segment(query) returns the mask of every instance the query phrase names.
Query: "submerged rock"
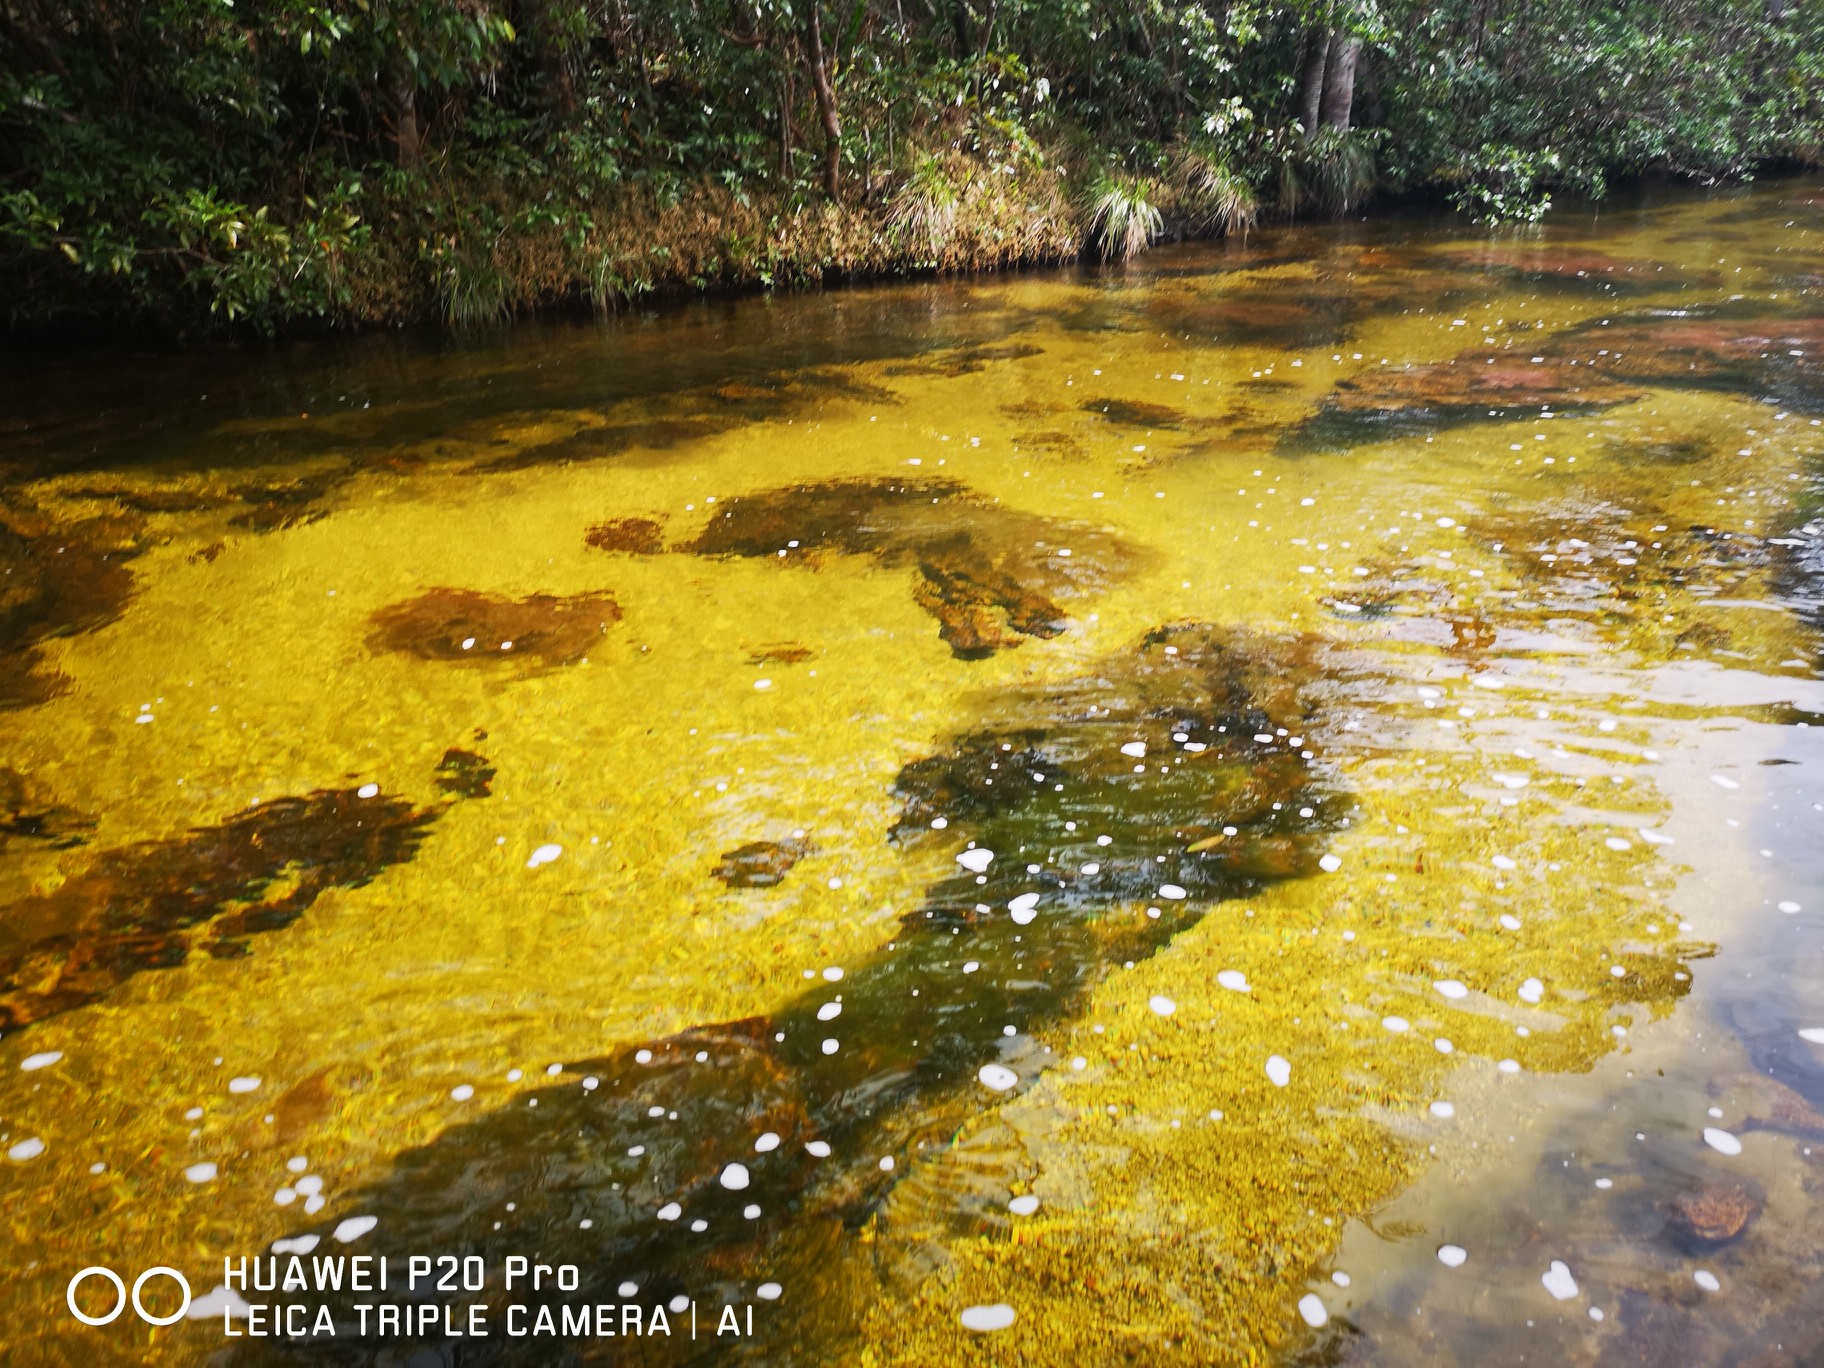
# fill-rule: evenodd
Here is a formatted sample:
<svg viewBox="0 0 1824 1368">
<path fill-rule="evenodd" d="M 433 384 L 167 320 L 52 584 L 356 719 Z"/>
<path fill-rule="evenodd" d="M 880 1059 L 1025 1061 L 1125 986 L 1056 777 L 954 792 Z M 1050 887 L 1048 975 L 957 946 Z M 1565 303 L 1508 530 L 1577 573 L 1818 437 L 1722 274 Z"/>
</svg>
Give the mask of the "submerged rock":
<svg viewBox="0 0 1824 1368">
<path fill-rule="evenodd" d="M 808 840 L 791 839 L 782 842 L 758 841 L 748 843 L 725 852 L 712 872 L 713 876 L 732 888 L 763 888 L 777 885 L 797 862 L 813 849 Z"/>
<path fill-rule="evenodd" d="M 1147 430 L 1183 430 L 1187 416 L 1181 411 L 1164 405 L 1115 399 L 1093 399 L 1080 404 L 1081 411 L 1105 418 L 1110 424 Z"/>
<path fill-rule="evenodd" d="M 883 566 L 916 570 L 915 602 L 940 622 L 939 634 L 959 658 L 974 659 L 1017 645 L 1026 637 L 1054 637 L 1065 629 L 1065 601 L 1091 593 L 1138 562 L 1139 552 L 1108 532 L 999 506 L 953 482 L 934 480 L 853 480 L 792 487 L 729 499 L 695 540 L 675 548 L 704 556 L 763 558 L 785 565 L 816 564 L 827 554 L 865 555 Z"/>
<path fill-rule="evenodd" d="M 1761 1212 L 1763 1205 L 1761 1198 L 1740 1184 L 1714 1183 L 1678 1195 L 1668 1204 L 1669 1226 L 1675 1237 L 1688 1246 L 1713 1247 L 1736 1239 Z"/>
<path fill-rule="evenodd" d="M 1592 367 L 1623 382 L 1737 393 L 1772 399 L 1814 412 L 1824 411 L 1824 318 L 1744 314 L 1739 305 L 1713 308 L 1641 311 L 1584 325 L 1562 335 Z"/>
<path fill-rule="evenodd" d="M 142 842 L 102 852 L 52 891 L 20 899 L 0 911 L 0 1027 L 11 1030 L 98 1000 L 140 971 L 181 966 L 197 949 L 220 959 L 246 954 L 249 936 L 279 929 L 298 919 L 327 889 L 362 887 L 391 865 L 411 858 L 440 809 L 416 807 L 400 796 L 362 797 L 351 787 L 277 799 L 175 838 Z"/>
<path fill-rule="evenodd" d="M 606 551 L 646 555 L 663 551 L 663 524 L 655 520 L 643 518 L 623 518 L 604 521 L 591 527 L 585 537 L 585 543 L 590 547 Z"/>
<path fill-rule="evenodd" d="M 989 703 L 979 721 L 900 773 L 897 843 L 941 842 L 958 860 L 901 919 L 888 944 L 859 964 L 830 967 L 772 1017 L 702 1027 L 565 1066 L 565 1075 L 398 1158 L 390 1175 L 347 1197 L 344 1211 L 376 1215 L 376 1250 L 481 1254 L 495 1270 L 506 1254 L 531 1249 L 580 1264 L 584 1284 L 565 1301 L 747 1300 L 755 1283 L 826 1261 L 831 1242 L 876 1209 L 916 1148 L 944 1143 L 982 1104 L 979 1077 L 994 1076 L 998 1097 L 1017 1095 L 1049 1063 L 1034 1038 L 1069 1019 L 1111 968 L 1152 954 L 1219 900 L 1317 869 L 1317 846 L 1335 819 L 1309 758 L 1313 673 L 1300 645 L 1189 625 L 1162 629 L 1070 684 L 1009 691 Z M 510 1358 L 519 1347 L 499 1340 L 484 1350 Z"/>
<path fill-rule="evenodd" d="M 1562 414 L 1589 413 L 1638 399 L 1643 391 L 1585 364 L 1572 365 L 1570 356 L 1545 355 L 1539 360 L 1507 351 L 1492 356 L 1487 347 L 1468 350 L 1447 361 L 1400 368 L 1377 368 L 1338 382 L 1315 414 L 1288 433 L 1284 446 L 1335 449 L 1469 422 L 1508 421 L 1548 409 Z"/>
<path fill-rule="evenodd" d="M 889 376 L 930 376 L 944 378 L 955 378 L 980 372 L 995 364 L 1043 355 L 1044 349 L 1035 345 L 1020 343 L 980 344 L 967 345 L 936 353 L 927 358 L 887 365 L 883 372 Z"/>
<path fill-rule="evenodd" d="M 616 600 L 607 593 L 587 593 L 563 597 L 536 593 L 522 599 L 458 588 L 433 588 L 411 599 L 378 610 L 372 615 L 369 642 L 376 649 L 400 652 L 424 659 L 484 667 L 512 666 L 530 660 L 547 667 L 581 660 L 622 615 Z"/>
<path fill-rule="evenodd" d="M 1492 243 L 1470 248 L 1446 249 L 1432 254 L 1433 259 L 1446 265 L 1511 278 L 1534 285 L 1550 285 L 1570 289 L 1590 289 L 1609 294 L 1666 289 L 1693 282 L 1684 273 L 1669 273 L 1663 264 L 1632 258 L 1619 258 L 1591 248 L 1547 243 L 1507 244 Z"/>
<path fill-rule="evenodd" d="M 1738 306 L 1646 311 L 1592 320 L 1512 348 L 1490 344 L 1465 350 L 1448 361 L 1401 368 L 1378 368 L 1338 382 L 1316 413 L 1287 435 L 1286 446 L 1336 449 L 1407 433 L 1468 422 L 1509 421 L 1549 410 L 1561 414 L 1589 413 L 1639 399 L 1650 388 L 1689 388 L 1752 395 L 1814 411 L 1824 410 L 1824 317 L 1745 315 Z"/>
</svg>

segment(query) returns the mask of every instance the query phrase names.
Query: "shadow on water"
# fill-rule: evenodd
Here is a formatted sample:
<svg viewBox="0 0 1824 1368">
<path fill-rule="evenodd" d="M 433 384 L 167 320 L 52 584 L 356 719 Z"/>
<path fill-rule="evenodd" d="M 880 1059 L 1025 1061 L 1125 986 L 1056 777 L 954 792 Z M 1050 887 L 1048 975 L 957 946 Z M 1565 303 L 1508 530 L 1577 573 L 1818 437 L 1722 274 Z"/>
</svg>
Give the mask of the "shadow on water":
<svg viewBox="0 0 1824 1368">
<path fill-rule="evenodd" d="M 391 1172 L 350 1198 L 336 1221 L 274 1245 L 279 1254 L 307 1254 L 332 1234 L 397 1257 L 426 1250 L 484 1257 L 496 1272 L 508 1254 L 531 1250 L 581 1267 L 580 1288 L 531 1298 L 557 1304 L 637 1303 L 651 1310 L 684 1296 L 707 1308 L 762 1297 L 763 1345 L 816 1333 L 821 1279 L 832 1277 L 839 1235 L 865 1224 L 926 1140 L 942 1144 L 986 1102 L 1024 1090 L 1051 1061 L 1038 1036 L 1072 1018 L 1111 967 L 1153 954 L 1219 902 L 1311 871 L 1341 805 L 1324 791 L 1309 739 L 1316 676 L 1306 642 L 1251 637 L 1193 624 L 1160 629 L 1089 675 L 1057 687 L 1013 690 L 987 701 L 975 725 L 898 775 L 896 845 L 955 847 L 955 864 L 902 919 L 895 938 L 860 966 L 831 967 L 773 1016 L 709 1025 L 562 1067 L 556 1080 L 398 1157 Z M 379 1363 L 421 1348 L 462 1360 L 563 1361 L 568 1354 L 689 1358 L 690 1341 L 526 1341 L 361 1340 L 342 1317 L 343 1338 L 298 1350 L 338 1361 Z"/>
</svg>

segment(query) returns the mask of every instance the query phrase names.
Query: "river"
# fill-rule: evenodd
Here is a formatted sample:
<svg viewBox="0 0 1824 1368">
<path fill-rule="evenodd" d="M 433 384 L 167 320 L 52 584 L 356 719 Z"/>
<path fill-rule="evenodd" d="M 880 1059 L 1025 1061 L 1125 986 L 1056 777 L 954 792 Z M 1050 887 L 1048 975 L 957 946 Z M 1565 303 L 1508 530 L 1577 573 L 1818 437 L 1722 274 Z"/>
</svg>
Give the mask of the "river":
<svg viewBox="0 0 1824 1368">
<path fill-rule="evenodd" d="M 4 1356 L 15 1364 L 251 1362 L 1777 1363 L 1824 1354 L 1824 684 L 1824 190 L 1813 177 L 1712 193 L 1661 190 L 1514 234 L 1410 212 L 1155 250 L 1131 266 L 841 289 L 453 334 L 11 356 L 0 379 L 0 1146 L 9 1242 Z M 294 1293 L 339 1322 L 335 1339 L 223 1339 L 268 1292 L 224 1288 L 223 1261 L 274 1253 L 479 1258 L 481 1291 L 395 1293 L 393 1301 L 493 1305 L 491 1337 L 357 1328 L 351 1293 Z M 177 1268 L 198 1299 L 175 1325 L 81 1325 L 65 1308 L 74 1273 Z M 671 1334 L 510 1336 L 503 1307 L 525 1306 L 666 1308 Z M 576 1267 L 574 1287 L 505 1285 L 511 1256 Z M 114 1293 L 94 1275 L 70 1303 L 100 1318 Z"/>
</svg>

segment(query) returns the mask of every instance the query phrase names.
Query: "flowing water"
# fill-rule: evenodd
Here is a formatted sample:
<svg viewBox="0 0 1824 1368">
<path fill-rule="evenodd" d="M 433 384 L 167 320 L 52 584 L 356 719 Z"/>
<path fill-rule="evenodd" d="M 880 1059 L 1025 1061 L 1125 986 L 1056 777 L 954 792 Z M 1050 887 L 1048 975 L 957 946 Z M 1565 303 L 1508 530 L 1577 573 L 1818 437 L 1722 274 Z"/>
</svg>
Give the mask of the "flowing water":
<svg viewBox="0 0 1824 1368">
<path fill-rule="evenodd" d="M 1729 193 L 1664 195 L 1513 236 L 1417 216 L 1269 231 L 1240 244 L 1159 250 L 1131 269 L 859 289 L 462 336 L 8 360 L 0 422 L 0 1147 L 10 1249 L 0 1333 L 8 1363 L 1789 1363 L 1824 1356 L 1824 686 L 1820 682 L 1824 453 L 1824 187 L 1799 179 Z M 187 1319 L 84 1326 L 65 1309 L 72 1274 L 176 1267 L 197 1293 Z M 387 1255 L 388 1292 L 224 1289 L 224 1261 L 263 1256 Z M 247 1304 L 327 1307 L 337 1335 L 250 1338 Z M 480 1290 L 405 1284 L 410 1255 L 476 1258 Z M 568 1286 L 505 1283 L 511 1256 L 577 1269 Z M 114 1291 L 94 1275 L 70 1304 L 102 1317 Z M 488 1338 L 455 1335 L 475 1302 L 491 1306 Z M 143 1292 L 154 1316 L 179 1302 L 158 1277 Z"/>
</svg>

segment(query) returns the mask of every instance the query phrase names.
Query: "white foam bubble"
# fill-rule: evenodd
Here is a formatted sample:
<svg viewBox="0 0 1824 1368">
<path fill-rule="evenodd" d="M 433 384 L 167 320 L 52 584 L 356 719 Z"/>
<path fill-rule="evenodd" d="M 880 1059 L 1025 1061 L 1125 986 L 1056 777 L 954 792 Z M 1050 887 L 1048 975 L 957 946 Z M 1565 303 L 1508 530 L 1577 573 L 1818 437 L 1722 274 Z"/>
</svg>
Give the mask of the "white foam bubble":
<svg viewBox="0 0 1824 1368">
<path fill-rule="evenodd" d="M 960 1322 L 965 1329 L 982 1333 L 997 1331 L 1010 1327 L 1016 1320 L 1015 1309 L 1005 1303 L 969 1306 L 960 1315 Z"/>
<path fill-rule="evenodd" d="M 1742 1143 L 1736 1136 L 1725 1130 L 1714 1127 L 1706 1127 L 1703 1132 L 1703 1139 L 1708 1146 L 1725 1155 L 1734 1157 L 1742 1153 Z"/>
<path fill-rule="evenodd" d="M 1709 777 L 1713 783 L 1727 790 L 1734 790 L 1739 789 L 1740 785 L 1738 781 L 1723 775 L 1714 774 Z"/>
<path fill-rule="evenodd" d="M 1269 1079 L 1275 1086 L 1282 1088 L 1288 1086 L 1291 1076 L 1291 1066 L 1288 1060 L 1275 1053 L 1266 1062 L 1265 1071 Z"/>
<path fill-rule="evenodd" d="M 1513 1059 L 1502 1059 L 1496 1066 L 1499 1071 L 1508 1074 L 1517 1074 L 1521 1072 L 1521 1065 Z"/>
<path fill-rule="evenodd" d="M 732 1162 L 725 1167 L 720 1176 L 719 1181 L 724 1188 L 734 1192 L 746 1189 L 751 1181 L 748 1169 L 740 1162 Z"/>
<path fill-rule="evenodd" d="M 1222 970 L 1217 975 L 1217 981 L 1220 986 L 1231 991 L 1242 992 L 1249 992 L 1249 985 L 1245 976 L 1241 971 L 1233 970 Z"/>
<path fill-rule="evenodd" d="M 1169 900 L 1183 900 L 1188 896 L 1186 890 L 1180 886 L 1168 883 L 1160 886 L 1158 893 L 1160 897 Z"/>
<path fill-rule="evenodd" d="M 1311 1328 L 1319 1328 L 1326 1324 L 1329 1318 L 1327 1310 L 1322 1300 L 1314 1293 L 1308 1293 L 1298 1301 L 1298 1310 L 1301 1317 Z"/>
<path fill-rule="evenodd" d="M 43 1154 L 46 1147 L 41 1138 L 33 1137 L 13 1144 L 7 1151 L 9 1159 L 16 1162 L 26 1162 Z"/>
<path fill-rule="evenodd" d="M 275 1240 L 271 1246 L 271 1251 L 276 1254 L 309 1254 L 320 1244 L 320 1236 L 312 1233 L 294 1237 Z"/>
<path fill-rule="evenodd" d="M 365 799 L 372 798 L 378 795 L 380 791 L 379 784 L 370 782 L 361 786 L 356 792 L 359 797 Z"/>
<path fill-rule="evenodd" d="M 1514 931 L 1521 929 L 1522 924 L 1520 920 L 1510 914 L 1502 914 L 1499 918 L 1499 923 L 1505 930 Z"/>
<path fill-rule="evenodd" d="M 777 1149 L 781 1142 L 781 1137 L 776 1133 L 768 1131 L 757 1138 L 754 1144 L 755 1151 L 759 1153 L 767 1153 Z"/>
<path fill-rule="evenodd" d="M 526 864 L 527 869 L 536 868 L 554 861 L 563 854 L 563 846 L 552 843 L 539 845 L 532 853 Z"/>
<path fill-rule="evenodd" d="M 1468 996 L 1469 990 L 1466 985 L 1456 980 L 1442 980 L 1434 983 L 1434 988 L 1442 995 L 1451 1000 L 1461 1000 Z"/>
<path fill-rule="evenodd" d="M 805 1148 L 808 1153 L 817 1158 L 828 1158 L 832 1152 L 831 1147 L 826 1141 L 814 1140 L 806 1143 Z"/>
<path fill-rule="evenodd" d="M 1340 869 L 1342 863 L 1341 858 L 1334 854 L 1326 854 L 1319 859 L 1319 867 L 1325 872 L 1335 872 Z"/>
<path fill-rule="evenodd" d="M 661 1206 L 655 1214 L 657 1219 L 661 1221 L 676 1221 L 681 1215 L 681 1205 L 674 1201 Z"/>
<path fill-rule="evenodd" d="M 1163 1017 L 1172 1015 L 1177 1009 L 1177 1005 L 1174 1000 L 1163 995 L 1153 995 L 1149 1000 L 1149 1007 L 1155 1014 Z"/>
<path fill-rule="evenodd" d="M 256 1076 L 238 1076 L 230 1080 L 228 1087 L 229 1091 L 234 1094 L 244 1094 L 258 1090 L 262 1080 Z"/>
<path fill-rule="evenodd" d="M 1144 758 L 1147 752 L 1146 742 L 1141 741 L 1135 741 L 1124 744 L 1120 748 L 1121 753 L 1132 758 Z"/>
<path fill-rule="evenodd" d="M 957 853 L 955 861 L 976 874 L 980 874 L 985 872 L 994 858 L 994 852 L 985 848 L 977 847 Z"/>
<path fill-rule="evenodd" d="M 337 1242 L 345 1244 L 356 1241 L 373 1230 L 378 1225 L 378 1217 L 371 1215 L 360 1215 L 347 1218 L 338 1223 L 332 1232 L 332 1236 Z"/>
<path fill-rule="evenodd" d="M 1461 1247 L 1453 1244 L 1444 1244 L 1437 1249 L 1438 1260 L 1447 1267 L 1454 1268 L 1461 1267 L 1467 1260 L 1467 1251 Z"/>
<path fill-rule="evenodd" d="M 822 1005 L 818 1010 L 816 1018 L 820 1021 L 828 1021 L 837 1018 L 842 1013 L 842 1003 L 833 1001 Z"/>
<path fill-rule="evenodd" d="M 1720 1281 L 1714 1274 L 1707 1270 L 1700 1270 L 1694 1272 L 1694 1281 L 1701 1288 L 1709 1292 L 1720 1292 Z"/>
<path fill-rule="evenodd" d="M 1796 914 L 1801 910 L 1801 906 L 1798 902 L 1789 900 L 1783 900 L 1778 903 L 1778 910 L 1786 914 Z"/>
<path fill-rule="evenodd" d="M 1391 1015 L 1383 1018 L 1381 1023 L 1386 1030 L 1395 1033 L 1404 1033 L 1410 1029 L 1410 1022 L 1402 1016 Z"/>
<path fill-rule="evenodd" d="M 1798 1032 L 1800 1038 L 1812 1043 L 1824 1045 L 1824 1028 L 1801 1028 Z"/>
<path fill-rule="evenodd" d="M 755 1295 L 760 1299 L 770 1301 L 777 1300 L 782 1294 L 782 1286 L 777 1282 L 770 1281 L 760 1284 L 755 1290 Z"/>
<path fill-rule="evenodd" d="M 1567 1300 L 1577 1296 L 1579 1289 L 1570 1269 L 1563 1261 L 1553 1260 L 1547 1272 L 1542 1275 L 1541 1282 L 1550 1295 L 1557 1300 Z"/>
<path fill-rule="evenodd" d="M 1038 1210 L 1040 1204 L 1039 1197 L 1032 1195 L 1024 1195 L 1013 1198 L 1008 1204 L 1008 1209 L 1014 1214 L 1020 1216 L 1030 1216 Z"/>
<path fill-rule="evenodd" d="M 1536 978 L 1528 978 L 1523 982 L 1518 991 L 1518 995 L 1522 1001 L 1536 1005 L 1541 1001 L 1544 989 L 1542 982 Z"/>
<path fill-rule="evenodd" d="M 1013 898 L 1007 905 L 1012 918 L 1017 924 L 1024 925 L 1029 924 L 1036 916 L 1036 908 L 1040 897 L 1039 893 L 1026 893 Z"/>
<path fill-rule="evenodd" d="M 1429 1109 L 1432 1116 L 1441 1119 L 1451 1119 L 1455 1117 L 1456 1111 L 1454 1104 L 1448 1101 L 1439 1100 L 1431 1103 Z"/>
<path fill-rule="evenodd" d="M 62 1051 L 48 1051 L 33 1054 L 26 1057 L 21 1063 L 21 1069 L 25 1071 L 36 1071 L 57 1063 L 64 1057 Z"/>
<path fill-rule="evenodd" d="M 1506 871 L 1512 871 L 1517 869 L 1517 863 L 1510 857 L 1503 855 L 1496 855 L 1491 862 L 1496 869 Z"/>
<path fill-rule="evenodd" d="M 184 1177 L 193 1184 L 199 1184 L 213 1181 L 218 1175 L 218 1167 L 214 1162 L 204 1161 L 186 1167 L 183 1171 Z"/>
<path fill-rule="evenodd" d="M 458 1085 L 451 1089 L 450 1095 L 452 1099 L 460 1102 L 470 1100 L 474 1095 L 475 1091 L 474 1086 L 466 1083 Z"/>
<path fill-rule="evenodd" d="M 1001 1064 L 990 1063 L 983 1066 L 978 1073 L 978 1079 L 985 1086 L 995 1091 L 1005 1091 L 1015 1086 L 1019 1080 L 1018 1075 L 1012 1070 Z"/>
</svg>

